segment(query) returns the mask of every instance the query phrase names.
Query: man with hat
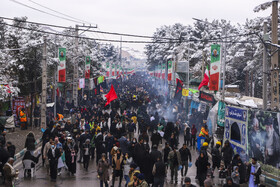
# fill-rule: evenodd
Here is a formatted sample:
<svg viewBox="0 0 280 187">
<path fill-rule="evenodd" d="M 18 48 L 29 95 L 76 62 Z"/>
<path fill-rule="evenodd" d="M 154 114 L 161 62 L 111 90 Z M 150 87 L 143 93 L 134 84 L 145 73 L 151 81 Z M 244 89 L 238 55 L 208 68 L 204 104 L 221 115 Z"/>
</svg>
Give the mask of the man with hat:
<svg viewBox="0 0 280 187">
<path fill-rule="evenodd" d="M 213 162 L 212 169 L 214 174 L 214 171 L 217 166 L 217 170 L 218 169 L 220 168 L 220 164 L 222 159 L 221 153 L 219 149 L 221 145 L 221 143 L 222 142 L 218 141 L 216 142 L 216 146 L 212 148 L 211 152 L 212 158 L 212 164 Z"/>
<path fill-rule="evenodd" d="M 169 183 L 173 184 L 174 174 L 175 176 L 175 182 L 177 185 L 178 181 L 178 169 L 179 165 L 183 164 L 181 162 L 181 156 L 176 146 L 173 146 L 173 150 L 169 152 L 168 157 L 169 162 L 170 166 L 171 174 L 171 182 Z"/>
<path fill-rule="evenodd" d="M 191 183 L 191 179 L 188 177 L 186 177 L 184 181 L 185 183 L 181 186 L 184 187 L 196 187 L 192 184 Z"/>
</svg>

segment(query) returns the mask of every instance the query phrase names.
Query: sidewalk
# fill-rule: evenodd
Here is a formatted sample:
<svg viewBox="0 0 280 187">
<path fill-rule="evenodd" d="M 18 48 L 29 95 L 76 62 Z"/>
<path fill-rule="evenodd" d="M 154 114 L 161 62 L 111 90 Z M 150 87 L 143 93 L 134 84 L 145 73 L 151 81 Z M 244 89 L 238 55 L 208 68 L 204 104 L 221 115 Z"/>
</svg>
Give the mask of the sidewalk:
<svg viewBox="0 0 280 187">
<path fill-rule="evenodd" d="M 20 130 L 20 128 L 16 127 L 14 132 L 8 132 L 6 136 L 6 142 L 10 141 L 14 146 L 15 144 L 16 149 L 16 153 L 20 152 L 24 147 L 27 134 L 31 131 L 35 134 L 35 140 L 37 140 L 41 138 L 42 136 L 42 131 L 35 128 L 32 129 L 30 126 L 27 130 Z"/>
</svg>

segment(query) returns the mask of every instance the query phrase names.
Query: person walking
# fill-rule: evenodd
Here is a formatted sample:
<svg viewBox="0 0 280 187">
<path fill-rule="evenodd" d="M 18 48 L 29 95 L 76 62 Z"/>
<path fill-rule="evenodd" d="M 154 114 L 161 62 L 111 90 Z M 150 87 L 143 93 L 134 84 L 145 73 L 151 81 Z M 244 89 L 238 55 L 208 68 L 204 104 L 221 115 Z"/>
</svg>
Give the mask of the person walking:
<svg viewBox="0 0 280 187">
<path fill-rule="evenodd" d="M 224 146 L 221 151 L 223 154 L 223 158 L 226 169 L 228 169 L 230 166 L 233 156 L 234 153 L 229 141 L 230 140 L 226 140 L 224 144 Z"/>
<path fill-rule="evenodd" d="M 127 186 L 130 181 L 129 175 L 130 167 L 130 166 L 133 162 L 133 157 L 132 159 L 131 154 L 127 153 L 125 153 L 124 162 L 124 178 L 126 181 L 125 187 L 127 187 Z"/>
<path fill-rule="evenodd" d="M 158 161 L 154 164 L 152 172 L 154 176 L 154 182 L 153 186 L 156 187 L 163 187 L 165 179 L 167 172 L 167 170 L 163 161 L 162 162 L 162 157 L 158 157 L 157 160 Z"/>
<path fill-rule="evenodd" d="M 204 182 L 205 178 L 206 180 L 207 170 L 207 165 L 208 161 L 206 157 L 203 152 L 201 152 L 195 164 L 197 168 L 197 176 L 199 181 L 199 185 L 202 186 L 203 186 Z"/>
<path fill-rule="evenodd" d="M 196 145 L 196 138 L 197 130 L 194 124 L 192 125 L 191 134 L 191 145 L 194 149 Z"/>
<path fill-rule="evenodd" d="M 116 154 L 114 155 L 113 160 L 112 166 L 113 168 L 113 172 L 112 187 L 114 187 L 115 179 L 116 177 L 120 177 L 119 180 L 119 187 L 121 187 L 121 184 L 123 176 L 123 167 L 124 161 L 123 156 L 121 150 L 122 149 L 118 149 Z"/>
<path fill-rule="evenodd" d="M 88 171 L 89 162 L 90 158 L 90 139 L 86 139 L 85 143 L 83 145 L 83 165 L 85 170 Z"/>
<path fill-rule="evenodd" d="M 182 177 L 187 175 L 188 169 L 188 161 L 192 162 L 192 159 L 190 151 L 187 147 L 188 146 L 184 143 L 182 148 L 179 150 L 181 158 L 182 164 L 181 175 Z M 184 170 L 185 167 L 185 173 L 183 172 Z M 182 179 L 183 181 L 183 178 Z"/>
<path fill-rule="evenodd" d="M 20 111 L 19 117 L 20 115 L 20 120 L 21 130 L 23 130 L 27 129 L 27 117 L 25 112 L 25 108 L 22 108 Z"/>
<path fill-rule="evenodd" d="M 5 180 L 4 185 L 5 183 L 5 187 L 14 187 L 14 182 L 16 177 L 18 176 L 19 172 L 15 170 L 15 168 L 13 166 L 14 160 L 11 156 L 5 164 L 4 163 L 3 172 Z"/>
<path fill-rule="evenodd" d="M 59 149 L 57 149 L 54 143 L 55 142 L 52 142 L 51 147 L 48 152 L 48 158 L 50 165 L 50 171 L 51 181 L 55 182 L 57 177 L 58 160 L 61 155 Z"/>
<path fill-rule="evenodd" d="M 260 182 L 260 177 L 261 173 L 262 173 L 260 164 L 256 161 L 258 161 L 257 158 L 252 158 L 252 163 L 248 165 L 247 170 L 247 180 L 249 184 L 249 187 L 257 187 Z"/>
<path fill-rule="evenodd" d="M 221 153 L 219 149 L 221 145 L 221 143 L 222 142 L 218 141 L 216 142 L 216 146 L 212 148 L 211 152 L 212 158 L 212 164 L 213 162 L 212 166 L 213 174 L 215 169 L 217 168 L 219 171 L 221 161 L 222 159 Z"/>
<path fill-rule="evenodd" d="M 98 170 L 97 168 L 98 175 L 100 182 L 100 187 L 103 187 L 103 182 L 105 186 L 106 187 L 108 187 L 109 175 L 109 161 L 106 157 L 106 155 L 107 154 L 103 153 L 100 160 L 98 162 Z"/>
<path fill-rule="evenodd" d="M 170 153 L 169 151 L 168 158 L 170 166 L 171 174 L 171 182 L 169 183 L 173 184 L 173 181 L 175 175 L 175 184 L 179 183 L 178 182 L 178 168 L 180 164 L 181 166 L 181 156 L 179 152 L 179 150 L 178 152 L 176 146 L 174 146 L 172 151 Z"/>
</svg>

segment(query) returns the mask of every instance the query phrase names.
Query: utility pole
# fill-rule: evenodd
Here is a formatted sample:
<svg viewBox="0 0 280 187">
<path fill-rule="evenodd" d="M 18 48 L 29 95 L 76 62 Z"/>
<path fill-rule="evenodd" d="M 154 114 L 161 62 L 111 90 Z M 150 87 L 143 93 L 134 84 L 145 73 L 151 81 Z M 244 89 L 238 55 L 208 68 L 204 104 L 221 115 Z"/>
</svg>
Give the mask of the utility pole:
<svg viewBox="0 0 280 187">
<path fill-rule="evenodd" d="M 273 111 L 276 107 L 277 110 L 279 107 L 279 75 L 278 56 L 278 48 L 273 46 L 272 47 L 271 67 L 271 108 Z M 278 0 L 273 0 L 272 5 L 272 22 L 271 26 L 272 34 L 272 44 L 274 44 L 278 45 Z"/>
<path fill-rule="evenodd" d="M 78 57 L 77 59 L 78 55 L 78 25 L 76 25 L 75 30 L 75 36 L 76 34 L 75 41 L 75 52 L 76 58 L 74 64 L 73 83 L 73 94 L 74 106 L 77 107 L 78 105 Z"/>
<path fill-rule="evenodd" d="M 42 89 L 41 106 L 41 127 L 45 129 L 46 129 L 46 106 L 47 98 L 46 100 L 47 90 L 47 47 L 46 36 L 43 37 L 44 42 L 43 47 L 43 52 L 42 69 Z"/>
<path fill-rule="evenodd" d="M 262 93 L 263 97 L 263 109 L 266 110 L 267 108 L 267 55 L 266 46 L 264 42 L 263 44 L 263 89 Z M 265 42 L 266 40 L 266 38 L 268 38 L 266 34 L 267 32 L 267 23 L 265 20 L 263 27 L 263 38 Z"/>
<path fill-rule="evenodd" d="M 57 73 L 58 75 L 57 65 L 55 69 L 54 80 L 54 119 L 56 116 L 56 110 L 57 96 Z"/>
<path fill-rule="evenodd" d="M 206 65 L 205 60 L 205 51 L 203 51 L 202 54 L 202 71 L 201 82 L 203 80 L 205 71 L 205 63 Z"/>
<path fill-rule="evenodd" d="M 225 37 L 225 41 L 223 46 L 225 47 L 222 48 L 223 60 L 223 78 L 222 93 L 222 101 L 226 100 L 225 99 L 225 86 L 226 76 L 225 78 L 226 70 L 226 37 L 227 39 L 226 25 L 223 29 L 223 34 Z M 220 85 L 219 86 L 220 88 Z"/>
</svg>

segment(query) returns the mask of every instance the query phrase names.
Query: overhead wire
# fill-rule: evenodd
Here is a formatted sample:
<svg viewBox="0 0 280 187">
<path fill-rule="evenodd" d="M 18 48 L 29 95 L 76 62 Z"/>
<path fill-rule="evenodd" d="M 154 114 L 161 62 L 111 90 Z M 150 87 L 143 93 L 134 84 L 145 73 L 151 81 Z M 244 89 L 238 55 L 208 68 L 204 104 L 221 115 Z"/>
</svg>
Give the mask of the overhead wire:
<svg viewBox="0 0 280 187">
<path fill-rule="evenodd" d="M 68 17 L 72 19 L 77 20 L 80 22 L 91 24 L 94 24 L 89 22 L 88 22 L 84 20 L 79 19 L 66 14 L 60 12 L 56 10 L 52 9 L 48 7 L 38 3 L 32 0 L 28 0 L 28 1 L 33 3 L 39 6 L 51 11 L 64 16 Z"/>
<path fill-rule="evenodd" d="M 33 7 L 20 2 L 16 0 L 9 0 L 11 1 L 18 4 L 34 10 L 42 13 L 46 14 L 62 19 L 76 23 L 82 23 L 83 25 L 83 22 L 67 18 L 57 15 L 50 13 L 40 9 L 36 8 Z"/>
<path fill-rule="evenodd" d="M 117 40 L 105 39 L 101 39 L 86 37 L 72 35 L 60 33 L 55 33 L 47 31 L 39 30 L 34 29 L 20 26 L 8 24 L 6 23 L 1 23 L 9 26 L 24 29 L 34 31 L 43 33 L 48 34 L 57 35 L 67 37 L 78 38 L 92 40 L 96 41 L 113 42 L 133 43 L 179 43 L 176 41 L 142 41 L 124 40 Z M 242 42 L 238 41 L 225 41 L 219 40 L 206 39 L 202 40 L 184 40 L 181 42 L 189 42 L 193 41 L 200 42 L 211 42 L 228 43 L 261 43 L 259 42 L 250 42 L 246 41 Z"/>
</svg>

